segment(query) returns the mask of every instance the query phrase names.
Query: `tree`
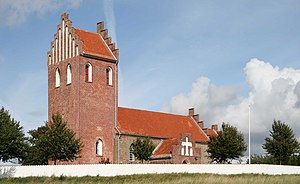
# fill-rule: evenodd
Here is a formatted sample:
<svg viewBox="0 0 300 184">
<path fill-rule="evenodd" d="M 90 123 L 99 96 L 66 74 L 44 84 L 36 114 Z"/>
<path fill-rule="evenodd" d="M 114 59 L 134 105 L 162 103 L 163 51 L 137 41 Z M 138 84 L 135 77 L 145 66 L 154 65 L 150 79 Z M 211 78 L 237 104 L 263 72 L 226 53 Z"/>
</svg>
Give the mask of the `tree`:
<svg viewBox="0 0 300 184">
<path fill-rule="evenodd" d="M 31 130 L 27 133 L 31 136 L 27 138 L 27 139 L 29 143 L 29 146 L 26 152 L 26 155 L 22 163 L 24 165 L 47 165 L 48 163 L 48 157 L 46 153 L 48 148 L 44 146 L 48 146 L 44 144 L 44 143 L 46 139 L 48 128 L 48 126 L 45 122 L 45 125 L 39 127 L 35 130 Z"/>
<path fill-rule="evenodd" d="M 67 127 L 67 122 L 63 120 L 61 115 L 58 113 L 52 116 L 52 121 L 37 129 L 29 132 L 31 136 L 29 139 L 31 146 L 28 152 L 27 156 L 27 160 L 25 160 L 25 164 L 34 164 L 38 163 L 45 164 L 49 160 L 54 161 L 55 166 L 58 160 L 63 161 L 72 161 L 79 157 L 79 154 L 81 150 L 82 146 L 80 139 L 76 139 L 74 131 Z"/>
<path fill-rule="evenodd" d="M 265 142 L 262 147 L 267 151 L 267 153 L 274 157 L 279 164 L 287 164 L 290 157 L 295 153 L 296 153 L 298 148 L 299 148 L 299 144 L 297 140 L 294 135 L 293 131 L 286 123 L 282 122 L 279 119 L 277 122 L 275 119 L 272 125 L 272 131 L 270 131 L 270 137 L 265 138 Z"/>
<path fill-rule="evenodd" d="M 25 137 L 23 132 L 23 128 L 18 121 L 14 120 L 9 113 L 9 111 L 5 110 L 3 106 L 0 111 L 0 158 L 2 161 L 6 161 L 10 159 L 17 158 L 18 158 L 20 162 L 24 156 L 24 155 L 26 148 Z"/>
<path fill-rule="evenodd" d="M 272 156 L 268 155 L 261 155 L 253 154 L 255 155 L 251 155 L 251 164 L 275 164 L 276 161 Z"/>
<path fill-rule="evenodd" d="M 227 159 L 234 159 L 244 155 L 243 154 L 246 150 L 246 144 L 244 140 L 244 137 L 242 133 L 238 132 L 237 128 L 232 126 L 227 123 L 227 124 L 223 123 L 222 126 L 222 130 L 218 132 L 218 136 L 212 136 L 210 137 L 210 141 L 208 144 L 208 148 L 207 152 L 209 153 L 209 158 L 210 158 L 218 163 L 227 163 L 230 161 Z"/>
<path fill-rule="evenodd" d="M 143 162 L 144 160 L 146 161 L 150 160 L 150 158 L 155 147 L 154 143 L 150 139 L 149 137 L 145 138 L 137 138 L 136 141 L 133 142 L 133 153 L 135 157 Z"/>
<path fill-rule="evenodd" d="M 81 143 L 80 138 L 76 139 L 75 136 L 75 132 L 67 127 L 67 122 L 65 121 L 63 122 L 62 116 L 58 113 L 54 115 L 52 115 L 52 122 L 49 124 L 47 133 L 45 137 L 45 141 L 44 138 L 42 144 L 49 149 L 44 151 L 46 152 L 50 160 L 54 161 L 55 166 L 57 161 L 57 160 L 64 161 L 72 161 L 79 157 L 79 154 L 83 145 Z"/>
</svg>

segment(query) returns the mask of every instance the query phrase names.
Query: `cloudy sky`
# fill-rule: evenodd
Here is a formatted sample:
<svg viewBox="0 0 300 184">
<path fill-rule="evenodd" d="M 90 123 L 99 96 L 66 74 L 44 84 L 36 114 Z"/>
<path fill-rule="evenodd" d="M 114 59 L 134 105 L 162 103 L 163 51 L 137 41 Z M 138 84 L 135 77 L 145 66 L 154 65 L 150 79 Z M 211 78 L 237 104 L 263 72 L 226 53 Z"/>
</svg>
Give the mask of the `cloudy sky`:
<svg viewBox="0 0 300 184">
<path fill-rule="evenodd" d="M 207 127 L 215 123 L 229 122 L 243 132 L 248 142 L 248 105 L 251 104 L 252 152 L 261 154 L 265 152 L 260 148 L 274 119 L 279 119 L 289 124 L 294 130 L 296 136 L 300 141 L 300 20 L 300 0 L 251 0 L 247 1 L 197 0 L 155 0 L 151 1 L 129 0 L 124 1 L 100 0 L 0 0 L 0 105 L 8 109 L 15 119 L 19 120 L 26 131 L 42 125 L 47 119 L 47 55 L 62 12 L 68 12 L 74 27 L 96 32 L 96 23 L 104 20 L 110 34 L 120 50 L 119 97 L 119 106 L 183 114 L 187 114 L 188 107 L 194 107 Z"/>
</svg>

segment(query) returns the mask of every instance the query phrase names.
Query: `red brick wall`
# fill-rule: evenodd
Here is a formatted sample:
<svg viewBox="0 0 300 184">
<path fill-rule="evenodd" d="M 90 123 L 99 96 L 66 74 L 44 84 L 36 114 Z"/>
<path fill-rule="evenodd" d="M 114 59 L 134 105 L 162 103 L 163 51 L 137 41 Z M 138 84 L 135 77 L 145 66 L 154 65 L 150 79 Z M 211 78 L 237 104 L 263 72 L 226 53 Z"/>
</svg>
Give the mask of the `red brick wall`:
<svg viewBox="0 0 300 184">
<path fill-rule="evenodd" d="M 77 159 L 74 163 L 99 163 L 100 160 L 104 158 L 113 161 L 113 148 L 114 128 L 116 108 L 118 104 L 117 99 L 118 99 L 117 88 L 118 87 L 117 64 L 105 61 L 83 57 L 84 56 L 77 56 L 48 66 L 48 116 L 50 121 L 52 114 L 59 112 L 63 115 L 64 120 L 68 121 L 68 126 L 76 132 L 76 136 L 80 137 L 84 146 L 81 153 L 81 158 Z M 93 71 L 93 82 L 85 82 L 85 65 L 87 62 L 91 63 Z M 110 66 L 113 70 L 113 86 L 108 86 L 106 80 L 106 68 Z M 100 138 L 103 142 L 103 157 L 96 156 L 96 141 Z M 67 66 L 70 62 L 71 66 L 72 74 L 72 83 L 66 86 L 66 74 Z M 55 87 L 55 71 L 57 67 L 60 69 L 61 82 L 58 88 Z"/>
</svg>

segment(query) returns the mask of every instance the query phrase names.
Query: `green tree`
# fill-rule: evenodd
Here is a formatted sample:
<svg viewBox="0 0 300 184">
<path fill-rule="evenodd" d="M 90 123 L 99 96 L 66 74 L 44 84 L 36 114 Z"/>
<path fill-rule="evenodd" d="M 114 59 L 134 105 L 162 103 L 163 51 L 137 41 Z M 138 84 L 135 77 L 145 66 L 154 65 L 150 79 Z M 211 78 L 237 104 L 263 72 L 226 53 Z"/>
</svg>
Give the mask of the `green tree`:
<svg viewBox="0 0 300 184">
<path fill-rule="evenodd" d="M 251 164 L 275 164 L 276 161 L 272 156 L 268 155 L 259 155 L 253 154 L 255 155 L 251 155 Z"/>
<path fill-rule="evenodd" d="M 43 139 L 44 142 L 42 142 L 43 146 L 47 147 L 49 149 L 45 150 L 45 152 L 48 156 L 49 160 L 55 161 L 54 162 L 55 166 L 57 161 L 57 160 L 64 161 L 73 161 L 77 158 L 79 157 L 79 152 L 80 154 L 82 146 L 80 139 L 76 139 L 75 136 L 75 132 L 67 127 L 67 122 L 65 121 L 63 122 L 62 116 L 58 113 L 54 115 L 52 115 L 52 121 L 48 126 L 47 136 L 45 136 L 45 140 Z"/>
<path fill-rule="evenodd" d="M 270 137 L 265 138 L 265 142 L 262 147 L 267 151 L 267 153 L 274 157 L 279 164 L 287 164 L 291 156 L 296 153 L 299 147 L 299 144 L 297 140 L 294 135 L 293 131 L 286 123 L 282 122 L 279 119 L 277 122 L 275 119 L 272 125 L 272 131 L 270 131 Z"/>
<path fill-rule="evenodd" d="M 24 156 L 25 151 L 27 146 L 25 141 L 25 137 L 23 132 L 23 128 L 18 121 L 14 120 L 9 113 L 3 106 L 0 110 L 0 159 L 2 159 L 2 161 L 6 161 L 10 159 L 17 158 L 18 158 L 20 162 Z"/>
<path fill-rule="evenodd" d="M 243 154 L 246 150 L 246 144 L 244 140 L 244 137 L 242 133 L 238 132 L 237 128 L 232 126 L 227 123 L 227 124 L 223 123 L 222 126 L 222 130 L 218 132 L 218 136 L 214 136 L 210 137 L 210 141 L 208 144 L 208 148 L 207 152 L 209 153 L 209 158 L 218 163 L 224 163 L 229 162 L 229 159 L 234 159 L 244 155 Z"/>
<path fill-rule="evenodd" d="M 78 158 L 82 147 L 83 146 L 79 138 L 77 140 L 75 137 L 75 132 L 67 127 L 67 122 L 63 120 L 61 115 L 58 113 L 52 116 L 52 121 L 40 127 L 36 130 L 33 130 L 28 133 L 32 136 L 28 139 L 32 146 L 28 150 L 27 159 L 25 159 L 25 164 L 46 164 L 49 160 L 54 161 L 55 166 L 58 160 L 61 161 L 73 161 Z"/>
<path fill-rule="evenodd" d="M 146 138 L 137 138 L 133 143 L 133 153 L 134 155 L 137 159 L 142 161 L 142 162 L 150 160 L 150 158 L 154 149 L 155 149 L 155 146 L 151 139 L 148 137 Z"/>
<path fill-rule="evenodd" d="M 25 165 L 47 165 L 48 163 L 47 149 L 49 149 L 45 143 L 46 138 L 48 131 L 48 126 L 45 122 L 45 125 L 39 127 L 35 130 L 31 130 L 27 133 L 31 136 L 27 138 L 27 139 L 29 143 L 29 146 L 26 152 L 26 156 L 25 156 L 22 164 Z"/>
</svg>

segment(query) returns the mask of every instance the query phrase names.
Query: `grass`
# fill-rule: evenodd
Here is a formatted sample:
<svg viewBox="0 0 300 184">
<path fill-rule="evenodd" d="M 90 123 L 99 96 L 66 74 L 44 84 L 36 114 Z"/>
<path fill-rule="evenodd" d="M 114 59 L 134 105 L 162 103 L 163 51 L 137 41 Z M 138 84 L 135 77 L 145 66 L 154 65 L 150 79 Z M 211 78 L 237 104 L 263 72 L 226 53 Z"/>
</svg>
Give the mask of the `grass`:
<svg viewBox="0 0 300 184">
<path fill-rule="evenodd" d="M 223 184 L 230 184 L 234 183 L 241 184 L 251 184 L 255 183 L 266 184 L 296 184 L 300 183 L 300 175 L 274 175 L 276 176 L 268 175 L 249 174 L 231 175 L 202 174 L 196 174 L 181 173 L 177 174 L 157 174 L 135 175 L 122 176 L 110 177 L 93 177 L 89 176 L 81 177 L 67 177 L 63 176 L 59 177 L 37 177 L 15 178 L 0 178 L 0 184 L 23 183 L 33 183 L 31 184 L 42 183 L 64 184 L 83 183 L 89 184 L 98 183 L 122 183 L 126 184 L 128 183 L 132 184 L 150 183 L 154 184 L 161 183 L 165 184 L 170 183 L 174 184 L 189 183 L 201 183 L 210 184 L 214 183 Z"/>
</svg>

